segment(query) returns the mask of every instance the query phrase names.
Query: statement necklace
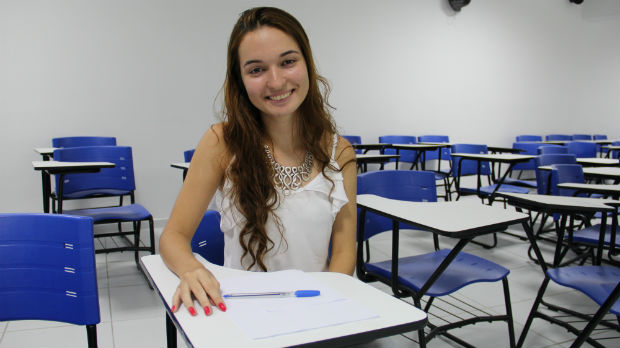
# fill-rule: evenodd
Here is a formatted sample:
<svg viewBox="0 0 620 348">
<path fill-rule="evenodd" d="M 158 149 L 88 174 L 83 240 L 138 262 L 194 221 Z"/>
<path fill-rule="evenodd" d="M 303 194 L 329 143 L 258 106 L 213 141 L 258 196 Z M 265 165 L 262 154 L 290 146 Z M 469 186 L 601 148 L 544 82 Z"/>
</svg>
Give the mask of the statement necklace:
<svg viewBox="0 0 620 348">
<path fill-rule="evenodd" d="M 302 183 L 308 181 L 310 178 L 313 166 L 313 155 L 308 151 L 306 151 L 305 160 L 300 166 L 283 166 L 276 162 L 270 150 L 268 145 L 264 145 L 265 151 L 274 171 L 274 184 L 277 189 L 282 190 L 285 195 L 289 195 L 291 191 L 298 189 Z"/>
</svg>

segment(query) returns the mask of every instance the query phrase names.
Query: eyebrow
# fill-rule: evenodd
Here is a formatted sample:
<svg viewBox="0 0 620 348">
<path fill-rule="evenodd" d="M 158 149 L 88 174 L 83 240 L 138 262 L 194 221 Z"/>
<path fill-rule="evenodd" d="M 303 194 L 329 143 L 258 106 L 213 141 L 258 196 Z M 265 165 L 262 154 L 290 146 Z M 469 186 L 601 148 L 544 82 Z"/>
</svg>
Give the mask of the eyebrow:
<svg viewBox="0 0 620 348">
<path fill-rule="evenodd" d="M 289 50 L 282 53 L 281 53 L 279 57 L 283 57 L 288 55 L 294 53 L 300 54 L 301 53 L 295 50 Z M 260 60 L 249 60 L 244 63 L 244 67 L 250 64 L 263 62 Z"/>
</svg>

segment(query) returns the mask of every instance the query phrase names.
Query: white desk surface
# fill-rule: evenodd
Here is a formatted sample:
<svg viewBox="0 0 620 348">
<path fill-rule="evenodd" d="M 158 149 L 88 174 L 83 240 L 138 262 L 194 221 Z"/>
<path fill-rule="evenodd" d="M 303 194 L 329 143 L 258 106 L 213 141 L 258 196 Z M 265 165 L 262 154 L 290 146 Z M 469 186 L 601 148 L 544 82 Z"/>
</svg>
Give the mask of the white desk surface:
<svg viewBox="0 0 620 348">
<path fill-rule="evenodd" d="M 189 169 L 190 163 L 191 162 L 172 162 L 174 163 L 170 163 L 170 166 L 174 168 L 183 169 Z"/>
<path fill-rule="evenodd" d="M 455 157 L 459 157 L 476 159 L 493 161 L 504 162 L 516 162 L 527 161 L 537 157 L 532 155 L 509 154 L 505 153 L 495 154 L 483 154 L 461 153 L 452 153 L 451 156 Z"/>
<path fill-rule="evenodd" d="M 483 204 L 478 200 L 469 200 L 442 202 L 414 202 L 395 200 L 369 194 L 357 195 L 357 205 L 373 210 L 378 211 L 429 231 L 435 232 L 439 234 L 456 238 L 479 234 L 483 231 L 488 232 L 494 226 L 505 226 L 528 220 L 528 215 L 498 206 L 491 206 Z"/>
<path fill-rule="evenodd" d="M 508 198 L 509 202 L 513 201 L 517 202 L 528 203 L 541 207 L 546 207 L 552 210 L 556 210 L 597 211 L 612 211 L 614 210 L 613 206 L 618 205 L 620 201 L 608 199 L 591 198 L 583 197 L 560 196 L 532 194 L 506 193 L 498 193 L 499 196 Z"/>
<path fill-rule="evenodd" d="M 619 166 L 620 163 L 618 159 L 604 158 L 600 158 L 596 157 L 598 158 L 577 158 L 577 163 L 582 164 L 594 166 Z"/>
<path fill-rule="evenodd" d="M 174 314 L 175 319 L 182 329 L 181 333 L 192 347 L 278 347 L 305 344 L 382 329 L 394 328 L 400 326 L 415 326 L 426 321 L 426 313 L 409 304 L 360 281 L 353 277 L 338 273 L 326 272 L 314 272 L 309 274 L 336 291 L 340 292 L 349 298 L 379 315 L 379 317 L 371 319 L 263 339 L 253 340 L 247 337 L 225 312 L 215 308 L 212 315 L 206 317 L 202 311 L 193 318 L 184 307 Z M 149 255 L 141 258 L 141 263 L 147 275 L 153 282 L 155 287 L 162 299 L 168 313 L 171 306 L 171 300 L 179 281 L 177 276 L 168 269 L 159 255 Z M 198 255 L 196 256 L 203 264 L 220 279 L 240 275 L 245 272 L 211 264 Z"/>
<path fill-rule="evenodd" d="M 400 156 L 401 155 L 391 154 L 357 154 L 356 156 L 356 160 L 376 159 L 384 159 L 399 158 Z"/>
<path fill-rule="evenodd" d="M 432 150 L 432 149 L 448 147 L 451 146 L 447 143 L 416 143 L 414 144 L 392 144 L 388 146 L 389 148 L 402 149 L 413 149 L 411 150 L 422 149 L 420 150 L 427 149 Z"/>
<path fill-rule="evenodd" d="M 57 149 L 54 147 L 42 147 L 38 148 L 35 148 L 34 151 L 41 155 L 52 155 L 54 150 Z"/>
<path fill-rule="evenodd" d="M 35 170 L 53 169 L 68 168 L 66 169 L 75 168 L 77 169 L 82 168 L 92 168 L 90 167 L 101 168 L 113 167 L 116 165 L 111 162 L 73 162 L 51 161 L 33 161 L 32 164 Z"/>
<path fill-rule="evenodd" d="M 583 171 L 586 176 L 588 175 L 599 176 L 604 176 L 609 178 L 613 178 L 620 179 L 620 167 L 587 167 L 582 169 L 584 170 Z"/>
<path fill-rule="evenodd" d="M 614 194 L 620 194 L 620 185 L 616 184 L 600 184 L 578 183 L 561 183 L 557 185 L 560 188 L 572 189 L 579 190 L 585 192 L 601 193 Z"/>
</svg>

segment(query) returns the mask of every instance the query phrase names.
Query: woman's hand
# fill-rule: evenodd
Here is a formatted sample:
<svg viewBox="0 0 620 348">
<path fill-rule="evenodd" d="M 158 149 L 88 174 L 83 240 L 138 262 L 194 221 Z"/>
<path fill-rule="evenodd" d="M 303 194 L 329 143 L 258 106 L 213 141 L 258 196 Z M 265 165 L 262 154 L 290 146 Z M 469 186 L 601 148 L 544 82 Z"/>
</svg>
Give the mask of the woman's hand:
<svg viewBox="0 0 620 348">
<path fill-rule="evenodd" d="M 210 271 L 202 266 L 186 272 L 180 275 L 180 282 L 173 296 L 173 305 L 171 309 L 173 313 L 179 310 L 181 301 L 192 316 L 197 315 L 194 305 L 194 298 L 198 301 L 207 316 L 212 313 L 211 305 L 216 305 L 222 312 L 227 310 L 220 293 L 220 285 L 218 281 Z"/>
</svg>

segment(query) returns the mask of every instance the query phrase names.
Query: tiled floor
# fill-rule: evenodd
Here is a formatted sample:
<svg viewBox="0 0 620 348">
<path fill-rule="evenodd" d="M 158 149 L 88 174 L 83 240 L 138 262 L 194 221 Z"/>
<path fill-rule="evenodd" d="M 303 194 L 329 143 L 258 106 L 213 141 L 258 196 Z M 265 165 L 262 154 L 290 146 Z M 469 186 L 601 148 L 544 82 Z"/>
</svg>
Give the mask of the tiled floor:
<svg viewBox="0 0 620 348">
<path fill-rule="evenodd" d="M 149 287 L 137 269 L 131 253 L 96 255 L 100 294 L 101 322 L 97 327 L 100 347 L 165 347 L 164 312 L 159 298 Z M 542 279 L 541 269 L 527 258 L 527 242 L 505 234 L 499 234 L 498 247 L 487 249 L 471 244 L 466 247 L 467 251 L 494 261 L 510 269 L 509 281 L 517 338 L 520 333 Z M 0 347 L 86 347 L 85 328 L 60 323 L 39 321 L 0 322 Z M 504 313 L 504 306 L 501 283 L 484 283 L 466 287 L 460 290 L 455 298 L 491 313 Z M 455 330 L 454 334 L 479 347 L 508 347 L 507 326 L 502 322 L 478 324 Z M 528 334 L 524 347 L 569 347 L 574 336 L 556 325 L 537 319 Z M 428 233 L 417 231 L 402 231 L 400 254 L 404 256 L 432 250 L 432 240 Z M 595 307 L 589 299 L 566 288 L 550 285 L 548 292 L 558 302 L 580 311 L 591 312 Z M 417 347 L 417 332 L 369 342 L 365 347 Z M 383 260 L 389 258 L 391 244 L 389 232 L 373 237 L 371 253 L 373 260 Z M 440 337 L 429 342 L 428 347 L 459 347 Z M 620 339 L 603 342 L 607 347 L 620 347 Z M 452 242 L 444 237 L 441 241 L 442 247 L 450 247 Z M 375 282 L 375 286 L 389 293 L 389 288 Z M 524 235 L 520 227 L 514 227 L 513 233 Z M 179 347 L 186 346 L 180 339 Z M 552 249 L 544 245 L 547 252 Z"/>
</svg>

